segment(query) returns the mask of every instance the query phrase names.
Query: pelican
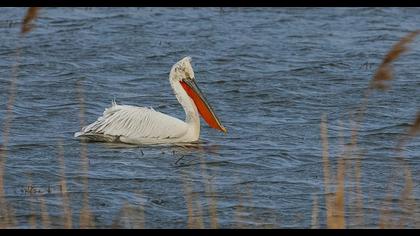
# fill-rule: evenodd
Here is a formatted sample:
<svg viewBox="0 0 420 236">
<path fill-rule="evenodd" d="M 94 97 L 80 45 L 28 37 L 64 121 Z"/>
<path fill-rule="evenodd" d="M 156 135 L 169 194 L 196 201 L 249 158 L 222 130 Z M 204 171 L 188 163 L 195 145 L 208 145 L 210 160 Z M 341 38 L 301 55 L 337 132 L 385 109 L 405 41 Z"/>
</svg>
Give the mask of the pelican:
<svg viewBox="0 0 420 236">
<path fill-rule="evenodd" d="M 220 131 L 227 132 L 226 128 L 222 124 L 200 90 L 195 81 L 194 72 L 191 65 L 191 57 L 185 57 L 172 66 L 169 76 L 169 81 L 172 88 L 178 101 L 182 106 L 186 115 L 185 122 L 181 120 L 154 110 L 153 108 L 140 107 L 128 105 L 118 105 L 113 101 L 111 107 L 105 109 L 102 116 L 92 123 L 82 128 L 80 132 L 76 132 L 73 136 L 87 139 L 91 141 L 110 142 L 119 142 L 133 144 L 152 144 L 175 143 L 193 142 L 198 141 L 200 134 L 200 114 L 209 126 Z"/>
</svg>

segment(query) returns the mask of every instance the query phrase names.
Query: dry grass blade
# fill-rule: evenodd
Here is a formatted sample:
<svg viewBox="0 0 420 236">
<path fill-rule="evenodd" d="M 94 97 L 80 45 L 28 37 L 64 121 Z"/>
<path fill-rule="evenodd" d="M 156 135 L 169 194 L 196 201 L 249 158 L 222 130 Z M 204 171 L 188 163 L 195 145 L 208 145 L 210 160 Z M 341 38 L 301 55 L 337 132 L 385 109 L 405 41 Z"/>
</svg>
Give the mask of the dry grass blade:
<svg viewBox="0 0 420 236">
<path fill-rule="evenodd" d="M 354 195 L 353 201 L 351 205 L 354 208 L 356 215 L 354 222 L 359 228 L 362 224 L 364 215 L 363 208 L 363 198 L 361 185 L 362 177 L 361 169 L 363 156 L 359 154 L 360 152 L 357 140 L 358 130 L 360 127 L 360 123 L 362 116 L 358 116 L 359 120 L 355 122 L 350 118 L 351 130 L 351 143 L 350 148 L 351 149 L 347 150 L 348 155 L 352 155 L 353 163 L 353 168 L 350 169 L 349 173 L 354 184 L 352 190 L 351 190 Z M 366 108 L 367 103 L 368 99 L 368 95 L 363 98 L 363 107 Z"/>
<path fill-rule="evenodd" d="M 235 215 L 234 220 L 235 224 L 235 228 L 240 228 L 238 229 L 244 228 L 243 220 L 244 222 L 243 216 L 245 211 L 244 209 L 243 198 L 241 194 L 238 195 L 239 201 L 239 202 L 237 206 L 235 206 Z"/>
<path fill-rule="evenodd" d="M 66 181 L 65 172 L 64 153 L 63 144 L 61 140 L 58 145 L 59 149 L 59 160 L 61 168 L 60 169 L 60 173 L 61 177 L 60 182 L 62 199 L 63 203 L 64 217 L 64 228 L 68 229 L 73 227 L 72 226 L 72 215 L 71 210 L 69 206 L 69 199 Z"/>
<path fill-rule="evenodd" d="M 115 219 L 112 225 L 112 228 L 125 228 L 140 229 L 144 229 L 145 225 L 144 207 L 143 203 L 139 203 L 139 207 L 135 207 L 135 205 L 125 202 L 119 213 Z M 138 199 L 141 199 L 142 195 L 142 193 L 139 189 L 134 196 Z"/>
<path fill-rule="evenodd" d="M 94 224 L 93 217 L 89 207 L 89 193 L 88 184 L 89 164 L 87 144 L 82 142 L 81 145 L 80 155 L 81 159 L 82 171 L 84 174 L 82 178 L 83 186 L 83 202 L 82 209 L 80 215 L 80 228 L 93 228 Z M 83 85 L 81 81 L 77 81 L 76 88 L 77 95 L 77 99 L 79 104 L 79 121 L 81 129 L 85 125 L 85 101 L 84 94 Z"/>
<path fill-rule="evenodd" d="M 329 193 L 332 183 L 331 184 L 330 168 L 329 157 L 328 130 L 326 114 L 321 117 L 320 133 L 321 133 L 323 163 L 325 200 L 326 201 L 327 219 L 326 218 L 328 228 L 344 228 L 346 227 L 344 214 L 345 210 L 345 203 L 344 199 L 345 195 L 345 161 L 342 157 L 338 160 L 337 181 L 336 191 L 332 195 Z"/>
<path fill-rule="evenodd" d="M 186 201 L 188 216 L 188 220 L 187 224 L 189 229 L 203 228 L 204 225 L 202 217 L 201 213 L 200 215 L 201 210 L 199 209 L 200 205 L 194 202 L 193 186 L 192 185 L 187 179 L 188 179 L 186 175 L 182 169 L 180 172 L 180 176 L 182 181 L 184 193 L 184 197 Z M 199 212 L 196 216 L 195 211 Z"/>
<path fill-rule="evenodd" d="M 344 214 L 345 210 L 345 191 L 344 193 L 345 187 L 344 189 L 345 183 L 344 185 L 345 179 L 345 163 L 344 159 L 339 159 L 338 163 L 337 178 L 338 182 L 335 197 L 334 215 L 333 228 L 338 228 L 342 229 L 346 227 Z"/>
<path fill-rule="evenodd" d="M 410 128 L 408 132 L 408 134 L 410 137 L 414 137 L 416 135 L 420 132 L 420 111 L 419 113 L 418 111 L 417 116 L 413 124 Z"/>
<path fill-rule="evenodd" d="M 383 60 L 383 64 L 388 63 L 390 63 L 395 60 L 404 52 L 408 50 L 407 45 L 412 42 L 417 35 L 420 34 L 420 30 L 416 30 L 416 31 L 411 32 L 404 37 L 396 44 L 393 47 L 388 53 Z"/>
<path fill-rule="evenodd" d="M 379 67 L 373 78 L 372 84 L 373 88 L 380 90 L 385 90 L 389 89 L 390 86 L 383 81 L 388 81 L 392 80 L 393 76 L 393 72 L 392 67 L 391 65 L 387 63 L 388 64 L 384 64 Z"/>
<path fill-rule="evenodd" d="M 197 224 L 198 228 L 203 229 L 205 228 L 203 213 L 202 208 L 202 204 L 200 199 L 199 196 L 196 196 L 196 200 L 194 201 L 195 205 L 196 213 L 195 213 L 197 216 Z M 193 196 L 195 196 L 196 195 L 194 193 Z"/>
<path fill-rule="evenodd" d="M 208 202 L 210 218 L 210 227 L 214 229 L 219 227 L 217 213 L 217 202 L 214 196 L 214 192 L 213 187 L 212 180 L 208 175 L 206 171 L 207 167 L 205 162 L 204 157 L 202 157 L 200 165 L 201 174 L 204 181 L 206 195 L 209 195 Z"/>
<path fill-rule="evenodd" d="M 391 210 L 392 198 L 391 191 L 388 191 L 388 194 L 380 211 L 379 222 L 379 228 L 382 229 L 390 228 L 392 227 L 391 214 Z"/>
<path fill-rule="evenodd" d="M 413 186 L 414 186 L 410 169 L 407 162 L 407 165 L 404 165 L 404 169 L 405 181 L 404 188 L 402 192 L 400 197 L 401 201 L 401 208 L 404 212 L 403 216 L 400 219 L 400 220 L 399 224 L 401 228 L 404 226 L 404 223 L 408 223 L 409 219 L 413 219 L 414 211 L 415 208 L 416 210 L 413 194 Z"/>
<path fill-rule="evenodd" d="M 195 228 L 196 226 L 195 222 L 196 222 L 193 212 L 194 212 L 192 195 L 191 194 L 191 187 L 186 183 L 184 183 L 184 190 L 186 201 L 188 213 L 188 228 Z"/>
<path fill-rule="evenodd" d="M 6 113 L 3 122 L 2 136 L 3 140 L 0 150 L 0 205 L 4 195 L 4 191 L 3 187 L 4 185 L 3 181 L 4 169 L 7 156 L 7 150 L 9 138 L 10 130 L 13 118 L 13 110 L 14 104 L 16 97 L 16 86 L 18 75 L 18 70 L 20 63 L 20 48 L 18 47 L 16 51 L 15 58 L 16 62 L 12 69 L 12 78 L 10 82 L 9 93 L 6 108 Z"/>
<path fill-rule="evenodd" d="M 145 212 L 144 205 L 143 203 L 139 203 L 140 206 L 139 207 L 140 212 L 135 216 L 137 216 L 136 221 L 136 228 L 143 229 L 145 228 Z M 143 195 L 142 191 L 141 190 L 137 190 L 135 196 L 137 199 L 141 199 Z"/>
<path fill-rule="evenodd" d="M 124 207 L 120 208 L 119 212 L 115 218 L 112 225 L 112 228 L 127 228 L 128 222 L 127 223 L 128 215 L 127 211 L 128 213 L 130 206 L 128 202 L 124 202 L 123 206 Z"/>
<path fill-rule="evenodd" d="M 323 115 L 321 119 L 321 131 L 322 151 L 322 155 L 324 178 L 325 193 L 327 194 L 329 190 L 330 184 L 330 174 L 329 170 L 330 166 L 329 161 L 329 151 L 328 136 L 328 132 L 327 121 L 326 115 Z"/>
<path fill-rule="evenodd" d="M 252 192 L 252 183 L 247 183 L 242 186 L 238 188 L 237 192 L 238 196 L 238 203 L 235 207 L 235 217 L 234 215 L 235 228 L 248 228 L 255 227 L 260 228 L 262 224 L 265 227 L 273 227 L 275 223 L 270 223 L 269 220 L 273 222 L 277 221 L 277 216 L 273 217 L 268 217 L 261 221 L 256 218 L 256 214 L 253 214 L 252 210 L 251 211 L 248 209 L 254 209 L 255 205 L 252 201 L 253 197 Z M 239 179 L 238 177 L 238 182 L 240 182 Z"/>
<path fill-rule="evenodd" d="M 30 204 L 30 211 L 31 211 L 28 221 L 29 225 L 31 229 L 36 229 L 37 227 L 36 215 L 35 213 L 33 201 L 31 199 Z"/>
<path fill-rule="evenodd" d="M 30 205 L 29 207 L 30 211 L 30 215 L 28 221 L 29 225 L 32 229 L 36 229 L 37 227 L 37 217 L 35 209 L 34 199 L 31 193 L 30 196 Z M 29 178 L 27 186 L 32 186 L 32 176 L 33 175 L 29 174 Z"/>
<path fill-rule="evenodd" d="M 21 28 L 21 34 L 23 35 L 31 31 L 34 27 L 35 26 L 31 23 L 38 17 L 39 7 L 29 7 L 23 21 Z"/>
<path fill-rule="evenodd" d="M 355 207 L 357 214 L 356 220 L 356 225 L 360 227 L 364 220 L 364 215 L 363 198 L 361 184 L 362 179 L 361 170 L 362 160 L 360 156 L 357 156 L 354 163 L 355 191 L 356 196 L 355 197 Z"/>
<path fill-rule="evenodd" d="M 384 58 L 381 64 L 377 70 L 371 82 L 371 86 L 376 89 L 382 90 L 386 89 L 390 86 L 384 82 L 389 81 L 393 79 L 392 67 L 391 63 L 397 59 L 405 52 L 408 50 L 408 44 L 410 44 L 419 33 L 420 35 L 420 30 L 417 30 L 408 34 L 395 44 Z"/>
<path fill-rule="evenodd" d="M 127 202 L 125 202 L 122 209 L 121 210 L 121 214 L 122 226 L 124 228 L 129 228 L 133 229 L 136 228 L 133 224 L 130 217 L 133 215 L 134 215 L 132 205 Z"/>
<path fill-rule="evenodd" d="M 12 78 L 10 84 L 8 99 L 6 107 L 6 113 L 5 118 L 3 124 L 2 134 L 3 141 L 0 150 L 0 213 L 6 208 L 5 218 L 7 219 L 6 224 L 10 223 L 9 217 L 12 217 L 13 220 L 13 216 L 9 215 L 13 210 L 7 204 L 6 200 L 4 196 L 4 183 L 3 181 L 4 169 L 7 156 L 7 151 L 10 129 L 12 121 L 13 115 L 13 109 L 14 103 L 16 96 L 16 83 L 18 75 L 18 70 L 20 62 L 20 47 L 18 46 L 16 50 L 16 62 L 12 69 Z M 22 28 L 22 34 L 28 32 L 33 28 L 29 26 L 31 21 L 37 17 L 38 9 L 34 7 L 29 8 L 25 17 L 23 21 Z"/>
<path fill-rule="evenodd" d="M 50 218 L 48 214 L 48 211 L 46 205 L 45 200 L 43 196 L 40 196 L 40 201 L 41 215 L 42 225 L 44 229 L 50 228 L 51 227 L 51 223 Z"/>
<path fill-rule="evenodd" d="M 397 152 L 398 151 L 401 151 L 406 142 L 410 139 L 416 136 L 420 131 L 420 112 L 417 112 L 417 115 L 415 120 L 408 130 L 407 132 L 407 136 L 400 139 L 396 147 Z"/>
<path fill-rule="evenodd" d="M 322 145 L 322 160 L 324 179 L 324 185 L 325 203 L 327 212 L 326 213 L 327 221 L 327 225 L 330 229 L 330 227 L 333 223 L 333 208 L 334 208 L 332 200 L 333 200 L 329 193 L 330 189 L 330 178 L 331 180 L 330 172 L 329 155 L 328 132 L 327 119 L 325 114 L 324 114 L 321 119 L 320 130 Z"/>
</svg>

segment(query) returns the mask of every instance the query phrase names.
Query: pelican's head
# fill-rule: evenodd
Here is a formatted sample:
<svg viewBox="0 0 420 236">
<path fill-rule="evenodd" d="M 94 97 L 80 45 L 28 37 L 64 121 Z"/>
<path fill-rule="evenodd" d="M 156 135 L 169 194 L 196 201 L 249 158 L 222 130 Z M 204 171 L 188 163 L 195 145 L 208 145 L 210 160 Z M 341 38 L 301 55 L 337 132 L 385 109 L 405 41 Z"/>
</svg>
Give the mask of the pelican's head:
<svg viewBox="0 0 420 236">
<path fill-rule="evenodd" d="M 227 131 L 225 127 L 223 126 L 205 97 L 195 82 L 195 78 L 193 69 L 191 65 L 191 57 L 185 57 L 172 66 L 170 74 L 170 78 L 173 83 L 180 83 L 182 87 L 194 103 L 197 109 L 200 114 L 210 127 L 220 130 L 226 133 Z"/>
<path fill-rule="evenodd" d="M 182 80 L 180 79 L 187 78 L 194 78 L 194 72 L 191 63 L 191 57 L 187 56 L 189 57 L 185 57 L 173 65 L 170 74 L 171 72 L 171 79 Z"/>
</svg>

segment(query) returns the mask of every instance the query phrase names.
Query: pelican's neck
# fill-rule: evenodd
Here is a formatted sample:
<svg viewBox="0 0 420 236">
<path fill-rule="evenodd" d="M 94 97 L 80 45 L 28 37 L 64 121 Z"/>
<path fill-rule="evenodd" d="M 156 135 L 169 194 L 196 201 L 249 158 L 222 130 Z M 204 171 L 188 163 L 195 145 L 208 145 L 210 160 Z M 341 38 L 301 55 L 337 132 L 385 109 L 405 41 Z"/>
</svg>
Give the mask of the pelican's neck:
<svg viewBox="0 0 420 236">
<path fill-rule="evenodd" d="M 199 114 L 196 105 L 186 92 L 179 81 L 175 79 L 172 79 L 172 73 L 170 76 L 170 83 L 173 90 L 179 102 L 182 106 L 184 109 L 186 115 L 186 119 L 185 122 L 192 127 L 195 134 L 198 137 L 200 133 L 200 123 Z"/>
</svg>

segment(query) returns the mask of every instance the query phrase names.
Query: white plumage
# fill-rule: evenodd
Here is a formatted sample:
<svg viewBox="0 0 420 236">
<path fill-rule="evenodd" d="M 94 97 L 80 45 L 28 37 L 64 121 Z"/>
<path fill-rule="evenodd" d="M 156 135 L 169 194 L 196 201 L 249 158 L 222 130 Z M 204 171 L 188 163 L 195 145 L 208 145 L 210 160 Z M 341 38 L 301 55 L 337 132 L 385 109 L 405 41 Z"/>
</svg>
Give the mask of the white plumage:
<svg viewBox="0 0 420 236">
<path fill-rule="evenodd" d="M 153 109 L 142 107 L 138 107 L 127 105 L 118 105 L 114 102 L 111 107 L 105 109 L 103 116 L 99 117 L 96 122 L 82 128 L 82 131 L 75 134 L 76 137 L 83 135 L 93 140 L 112 142 L 118 141 L 126 143 L 141 143 L 145 144 L 150 143 L 162 143 L 173 142 L 177 140 L 182 141 L 182 137 L 187 133 L 188 128 L 186 123 L 178 119 L 156 111 Z"/>
<path fill-rule="evenodd" d="M 82 137 L 92 141 L 115 142 L 120 142 L 136 144 L 151 144 L 164 143 L 193 142 L 198 140 L 200 132 L 200 120 L 198 115 L 198 111 L 193 99 L 189 96 L 181 84 L 185 82 L 192 83 L 196 85 L 194 81 L 194 73 L 190 64 L 190 58 L 186 57 L 178 62 L 172 67 L 169 80 L 172 87 L 178 100 L 184 108 L 186 115 L 186 120 L 185 122 L 178 119 L 156 111 L 151 108 L 139 107 L 127 105 L 118 105 L 113 101 L 111 107 L 105 109 L 102 116 L 98 118 L 95 122 L 82 128 L 80 132 L 75 132 L 75 137 Z M 199 101 L 204 101 L 210 112 L 219 125 L 220 123 L 207 103 L 197 87 L 197 95 L 201 96 Z M 220 124 L 221 130 L 226 131 L 224 127 Z"/>
</svg>

